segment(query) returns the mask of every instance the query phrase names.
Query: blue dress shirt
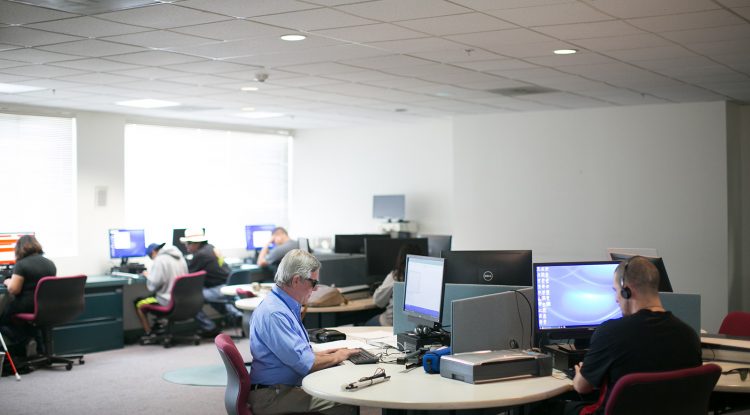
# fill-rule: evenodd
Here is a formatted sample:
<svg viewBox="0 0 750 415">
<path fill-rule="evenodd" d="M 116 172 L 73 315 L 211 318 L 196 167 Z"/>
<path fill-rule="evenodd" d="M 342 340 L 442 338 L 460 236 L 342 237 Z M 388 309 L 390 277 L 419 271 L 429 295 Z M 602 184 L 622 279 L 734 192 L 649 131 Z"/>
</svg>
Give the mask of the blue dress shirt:
<svg viewBox="0 0 750 415">
<path fill-rule="evenodd" d="M 278 286 L 274 286 L 271 293 L 263 300 L 253 313 L 250 328 L 250 350 L 253 357 L 250 376 L 252 384 L 273 385 L 279 384 L 300 386 L 303 377 L 309 373 L 315 359 L 308 337 L 300 318 L 301 305 Z"/>
</svg>

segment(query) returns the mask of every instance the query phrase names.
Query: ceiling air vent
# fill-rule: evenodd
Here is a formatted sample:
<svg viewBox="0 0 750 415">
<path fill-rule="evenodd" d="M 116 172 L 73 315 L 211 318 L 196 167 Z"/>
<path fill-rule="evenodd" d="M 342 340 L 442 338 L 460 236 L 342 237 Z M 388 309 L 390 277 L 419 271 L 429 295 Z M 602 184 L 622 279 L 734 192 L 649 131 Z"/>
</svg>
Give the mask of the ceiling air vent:
<svg viewBox="0 0 750 415">
<path fill-rule="evenodd" d="M 503 88 L 487 90 L 487 92 L 500 95 L 509 97 L 513 97 L 529 95 L 536 94 L 545 93 L 560 92 L 554 89 L 538 86 L 522 86 L 524 87 Z"/>
</svg>

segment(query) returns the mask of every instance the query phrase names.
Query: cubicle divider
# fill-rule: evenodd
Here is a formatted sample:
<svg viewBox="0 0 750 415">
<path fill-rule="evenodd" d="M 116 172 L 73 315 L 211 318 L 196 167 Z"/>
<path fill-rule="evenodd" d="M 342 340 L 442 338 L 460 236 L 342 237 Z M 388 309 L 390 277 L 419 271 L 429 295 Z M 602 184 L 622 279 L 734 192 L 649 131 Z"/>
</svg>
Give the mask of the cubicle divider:
<svg viewBox="0 0 750 415">
<path fill-rule="evenodd" d="M 670 311 L 678 318 L 690 326 L 700 335 L 701 325 L 701 299 L 699 294 L 688 294 L 661 292 L 659 294 L 662 304 L 666 310 Z"/>
</svg>

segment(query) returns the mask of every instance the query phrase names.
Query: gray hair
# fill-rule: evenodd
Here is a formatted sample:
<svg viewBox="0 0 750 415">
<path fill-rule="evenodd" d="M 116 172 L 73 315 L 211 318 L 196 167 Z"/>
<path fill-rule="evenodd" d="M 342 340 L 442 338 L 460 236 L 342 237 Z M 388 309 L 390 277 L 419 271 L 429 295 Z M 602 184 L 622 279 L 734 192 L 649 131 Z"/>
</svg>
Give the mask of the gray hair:
<svg viewBox="0 0 750 415">
<path fill-rule="evenodd" d="M 310 279 L 313 272 L 320 271 L 321 265 L 319 260 L 310 253 L 297 249 L 293 249 L 286 254 L 279 265 L 273 281 L 279 286 L 286 285 L 290 285 L 295 275 L 299 275 L 302 279 Z"/>
</svg>

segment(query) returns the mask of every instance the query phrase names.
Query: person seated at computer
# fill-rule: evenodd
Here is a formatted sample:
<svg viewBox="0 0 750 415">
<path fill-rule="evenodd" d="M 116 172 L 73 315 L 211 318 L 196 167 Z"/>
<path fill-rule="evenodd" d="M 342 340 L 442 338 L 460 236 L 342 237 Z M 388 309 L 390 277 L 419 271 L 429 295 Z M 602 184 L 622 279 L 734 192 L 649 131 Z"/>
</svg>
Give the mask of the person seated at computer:
<svg viewBox="0 0 750 415">
<path fill-rule="evenodd" d="M 301 309 L 317 286 L 321 263 L 312 255 L 297 248 L 288 252 L 281 261 L 274 279 L 275 285 L 270 293 L 254 311 L 250 326 L 250 350 L 252 358 L 251 370 L 253 383 L 249 397 L 249 406 L 256 415 L 318 412 L 326 414 L 353 414 L 357 412 L 355 407 L 341 404 L 310 396 L 300 388 L 303 377 L 310 373 L 333 366 L 347 359 L 357 351 L 349 349 L 336 349 L 323 352 L 313 352 L 306 330 L 300 318 Z"/>
<path fill-rule="evenodd" d="M 145 337 L 151 336 L 151 327 L 147 317 L 141 308 L 149 304 L 158 304 L 166 306 L 170 303 L 171 293 L 175 277 L 189 273 L 187 263 L 181 252 L 177 247 L 171 246 L 165 246 L 165 243 L 152 243 L 147 247 L 146 254 L 153 261 L 149 271 L 143 273 L 147 280 L 147 289 L 151 292 L 150 296 L 142 297 L 135 299 L 135 305 L 136 311 L 145 333 Z"/>
<path fill-rule="evenodd" d="M 588 413 L 603 414 L 609 394 L 618 380 L 628 373 L 667 371 L 698 366 L 702 364 L 700 339 L 694 330 L 663 307 L 658 294 L 659 273 L 656 267 L 644 257 L 636 256 L 619 264 L 614 273 L 613 289 L 623 317 L 603 322 L 592 335 L 589 349 L 586 353 L 583 362 L 575 367 L 574 388 L 580 394 L 588 394 L 599 388 L 600 399 L 596 402 L 568 402 L 556 412 L 568 414 L 579 414 L 585 407 Z"/>
<path fill-rule="evenodd" d="M 364 324 L 368 326 L 393 326 L 393 290 L 394 282 L 400 282 L 404 281 L 404 277 L 407 255 L 427 255 L 419 245 L 413 244 L 406 244 L 401 247 L 397 256 L 394 269 L 387 275 L 382 283 L 377 288 L 373 294 L 373 300 L 376 306 L 380 308 L 385 308 L 384 312 L 373 317 Z"/>
<path fill-rule="evenodd" d="M 184 237 L 180 238 L 181 242 L 185 243 L 189 254 L 192 254 L 192 258 L 188 263 L 188 270 L 190 274 L 200 271 L 206 271 L 203 293 L 204 300 L 222 315 L 229 313 L 236 323 L 242 320 L 242 313 L 232 304 L 227 301 L 227 297 L 222 294 L 220 290 L 226 283 L 230 270 L 220 253 L 214 246 L 210 244 L 202 228 L 186 229 Z M 219 331 L 215 323 L 202 310 L 195 316 L 204 337 L 214 337 Z"/>
<path fill-rule="evenodd" d="M 47 276 L 56 276 L 57 271 L 54 263 L 43 255 L 44 253 L 42 247 L 34 235 L 23 235 L 18 240 L 15 247 L 15 257 L 16 261 L 11 277 L 4 280 L 3 284 L 7 287 L 7 292 L 13 296 L 5 307 L 0 319 L 0 329 L 10 342 L 17 343 L 24 341 L 31 333 L 24 329 L 25 325 L 19 326 L 11 324 L 11 316 L 20 313 L 34 313 L 34 295 L 36 287 L 40 279 Z"/>
<path fill-rule="evenodd" d="M 290 238 L 285 228 L 281 227 L 277 227 L 273 230 L 271 238 L 260 251 L 256 263 L 262 267 L 270 267 L 273 271 L 278 266 L 284 256 L 290 251 L 294 249 L 298 249 L 299 245 L 297 241 Z M 274 248 L 269 247 L 273 244 Z"/>
</svg>

